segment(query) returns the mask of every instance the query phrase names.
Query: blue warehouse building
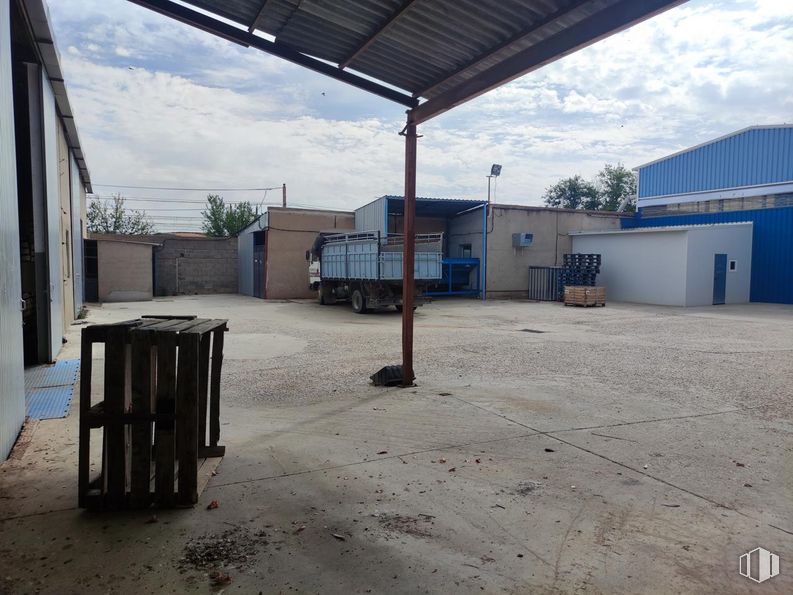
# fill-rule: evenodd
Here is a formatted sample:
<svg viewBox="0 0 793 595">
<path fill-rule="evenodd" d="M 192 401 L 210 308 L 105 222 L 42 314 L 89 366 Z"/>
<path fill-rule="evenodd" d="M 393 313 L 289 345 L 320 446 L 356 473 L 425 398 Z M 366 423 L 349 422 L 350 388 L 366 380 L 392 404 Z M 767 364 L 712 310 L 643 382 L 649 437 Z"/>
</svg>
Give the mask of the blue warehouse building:
<svg viewBox="0 0 793 595">
<path fill-rule="evenodd" d="M 750 301 L 793 304 L 793 125 L 753 126 L 676 153 L 638 167 L 638 212 L 634 218 L 622 220 L 624 228 L 683 226 L 724 223 L 752 222 L 753 226 L 750 293 Z"/>
</svg>

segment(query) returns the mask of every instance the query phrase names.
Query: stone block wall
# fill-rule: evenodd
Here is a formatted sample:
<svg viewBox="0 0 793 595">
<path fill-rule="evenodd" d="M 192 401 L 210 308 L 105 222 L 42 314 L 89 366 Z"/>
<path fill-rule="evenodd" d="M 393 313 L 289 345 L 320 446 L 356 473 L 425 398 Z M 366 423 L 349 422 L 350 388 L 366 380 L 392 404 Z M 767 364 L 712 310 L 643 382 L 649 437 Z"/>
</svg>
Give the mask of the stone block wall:
<svg viewBox="0 0 793 595">
<path fill-rule="evenodd" d="M 154 260 L 155 272 L 155 296 L 225 293 L 238 293 L 238 274 L 237 237 L 229 238 L 170 238 L 162 241 L 162 246 L 155 248 Z"/>
</svg>

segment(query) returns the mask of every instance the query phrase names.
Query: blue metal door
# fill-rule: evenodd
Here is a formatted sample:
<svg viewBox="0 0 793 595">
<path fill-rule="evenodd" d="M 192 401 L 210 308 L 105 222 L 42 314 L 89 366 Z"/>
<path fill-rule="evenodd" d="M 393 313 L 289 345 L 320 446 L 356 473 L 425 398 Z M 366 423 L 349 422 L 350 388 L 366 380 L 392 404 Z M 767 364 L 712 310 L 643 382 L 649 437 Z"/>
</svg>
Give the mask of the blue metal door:
<svg viewBox="0 0 793 595">
<path fill-rule="evenodd" d="M 720 305 L 725 304 L 727 268 L 727 254 L 715 254 L 714 263 L 713 305 Z"/>
</svg>

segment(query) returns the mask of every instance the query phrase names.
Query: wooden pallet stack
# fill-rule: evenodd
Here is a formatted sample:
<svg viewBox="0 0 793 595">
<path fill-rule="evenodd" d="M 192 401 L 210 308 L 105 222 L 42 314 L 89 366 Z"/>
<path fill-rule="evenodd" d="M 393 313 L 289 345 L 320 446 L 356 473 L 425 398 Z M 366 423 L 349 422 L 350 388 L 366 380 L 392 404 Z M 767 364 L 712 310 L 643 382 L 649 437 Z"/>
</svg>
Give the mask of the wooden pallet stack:
<svg viewBox="0 0 793 595">
<path fill-rule="evenodd" d="M 584 307 L 605 306 L 606 292 L 606 288 L 601 286 L 596 287 L 588 286 L 574 286 L 570 285 L 564 287 L 564 302 L 565 306 L 579 306 Z"/>
<path fill-rule="evenodd" d="M 194 316 L 144 318 L 113 324 L 93 325 L 82 330 L 80 397 L 79 502 L 80 507 L 114 509 L 147 507 L 153 504 L 161 507 L 190 506 L 197 502 L 200 489 L 199 468 L 219 462 L 226 448 L 218 445 L 220 433 L 220 381 L 224 335 L 228 321 L 220 319 L 199 319 Z M 91 404 L 91 386 L 93 345 L 104 343 L 104 400 Z M 90 430 L 103 429 L 101 465 L 98 477 L 90 478 Z"/>
</svg>

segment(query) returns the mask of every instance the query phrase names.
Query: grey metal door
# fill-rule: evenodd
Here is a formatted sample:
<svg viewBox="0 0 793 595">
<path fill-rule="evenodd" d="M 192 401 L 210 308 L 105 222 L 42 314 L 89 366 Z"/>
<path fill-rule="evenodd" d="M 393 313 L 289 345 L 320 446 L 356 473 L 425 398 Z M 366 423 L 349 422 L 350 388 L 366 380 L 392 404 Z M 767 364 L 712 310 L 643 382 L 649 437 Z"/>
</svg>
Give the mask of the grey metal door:
<svg viewBox="0 0 793 595">
<path fill-rule="evenodd" d="M 0 461 L 5 460 L 15 441 L 25 417 L 23 341 L 21 301 L 21 267 L 18 206 L 15 138 L 10 32 L 11 30 L 9 0 L 0 0 Z"/>
<path fill-rule="evenodd" d="M 720 305 L 725 304 L 726 294 L 727 260 L 727 254 L 715 254 L 714 261 L 713 305 Z"/>
<path fill-rule="evenodd" d="M 264 260 L 265 255 L 264 248 L 264 244 L 254 245 L 253 256 L 253 297 L 264 298 L 264 265 L 265 267 Z"/>
</svg>

